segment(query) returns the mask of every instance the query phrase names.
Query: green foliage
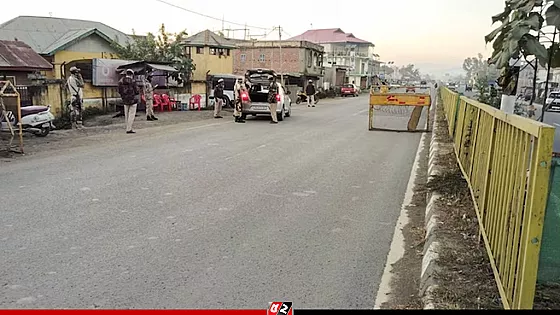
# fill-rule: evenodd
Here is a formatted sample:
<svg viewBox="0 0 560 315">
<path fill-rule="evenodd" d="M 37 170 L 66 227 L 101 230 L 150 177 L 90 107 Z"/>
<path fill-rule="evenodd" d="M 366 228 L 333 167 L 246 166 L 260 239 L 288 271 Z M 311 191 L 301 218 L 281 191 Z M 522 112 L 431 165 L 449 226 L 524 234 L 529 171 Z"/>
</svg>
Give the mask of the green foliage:
<svg viewBox="0 0 560 315">
<path fill-rule="evenodd" d="M 116 51 L 120 58 L 139 61 L 168 62 L 180 72 L 171 75 L 171 77 L 179 83 L 187 82 L 195 68 L 191 58 L 185 54 L 185 50 L 181 43 L 188 35 L 185 30 L 175 35 L 166 32 L 164 24 L 162 24 L 157 35 L 149 33 L 145 36 L 134 36 L 133 42 L 128 42 L 124 46 L 113 44 Z"/>
<path fill-rule="evenodd" d="M 504 11 L 492 17 L 493 23 L 500 22 L 502 24 L 485 37 L 486 43 L 493 42 L 493 53 L 490 62 L 497 65 L 498 69 L 508 66 L 510 58 L 517 59 L 523 56 L 535 56 L 542 67 L 547 64 L 549 55 L 547 50 L 544 45 L 539 42 L 538 35 L 542 34 L 542 30 L 546 18 L 546 25 L 560 27 L 560 1 L 556 0 L 506 0 Z"/>
<path fill-rule="evenodd" d="M 479 102 L 484 103 L 496 108 L 500 108 L 501 98 L 498 92 L 494 87 L 489 85 L 488 82 L 491 78 L 487 76 L 477 76 L 475 83 L 475 89 L 479 91 L 477 99 Z"/>
</svg>

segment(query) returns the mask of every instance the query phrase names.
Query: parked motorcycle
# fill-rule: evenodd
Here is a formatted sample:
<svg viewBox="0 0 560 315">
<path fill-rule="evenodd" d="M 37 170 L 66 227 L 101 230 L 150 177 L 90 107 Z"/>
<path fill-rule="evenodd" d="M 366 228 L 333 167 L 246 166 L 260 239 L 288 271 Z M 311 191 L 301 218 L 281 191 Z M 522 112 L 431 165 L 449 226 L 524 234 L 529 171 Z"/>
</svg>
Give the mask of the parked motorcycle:
<svg viewBox="0 0 560 315">
<path fill-rule="evenodd" d="M 296 100 L 296 104 L 299 104 L 303 102 L 307 102 L 307 94 L 302 91 L 298 91 L 298 92 Z M 319 100 L 317 97 L 317 92 L 315 95 L 315 104 L 317 104 Z"/>
<path fill-rule="evenodd" d="M 20 108 L 22 117 L 21 122 L 23 131 L 32 133 L 39 137 L 44 137 L 48 135 L 51 130 L 55 129 L 53 122 L 55 118 L 50 109 L 50 105 L 48 106 L 28 106 Z M 17 131 L 19 128 L 16 117 L 17 113 L 15 113 L 8 111 L 6 117 L 2 117 L 0 128 L 3 131 L 8 131 L 9 129 L 8 123 L 11 124 L 13 129 Z"/>
</svg>

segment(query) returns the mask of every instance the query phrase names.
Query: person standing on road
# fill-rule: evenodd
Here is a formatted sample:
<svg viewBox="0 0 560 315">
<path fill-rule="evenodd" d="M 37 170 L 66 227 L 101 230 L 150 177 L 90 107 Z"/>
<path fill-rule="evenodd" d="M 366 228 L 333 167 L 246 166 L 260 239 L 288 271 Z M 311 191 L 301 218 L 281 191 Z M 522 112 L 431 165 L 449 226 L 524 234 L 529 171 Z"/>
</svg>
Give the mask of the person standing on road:
<svg viewBox="0 0 560 315">
<path fill-rule="evenodd" d="M 315 98 L 316 90 L 312 80 L 309 80 L 306 89 L 307 101 L 308 107 L 315 107 Z"/>
<path fill-rule="evenodd" d="M 278 84 L 276 81 L 276 77 L 272 75 L 269 75 L 268 78 L 269 82 L 268 91 L 268 100 L 270 113 L 271 115 L 271 120 L 272 118 L 271 124 L 278 124 L 277 115 L 277 111 L 276 113 L 278 103 L 277 98 L 277 94 L 279 93 L 279 89 Z"/>
<path fill-rule="evenodd" d="M 124 104 L 124 110 L 126 125 L 126 134 L 133 134 L 136 132 L 132 129 L 136 113 L 137 106 L 137 102 L 136 98 L 139 94 L 139 90 L 134 78 L 134 71 L 130 69 L 126 69 L 126 76 L 119 81 L 118 90 L 120 94 Z"/>
<path fill-rule="evenodd" d="M 242 116 L 242 108 L 243 104 L 242 97 L 241 98 L 242 93 L 247 93 L 247 91 L 245 83 L 244 83 L 242 78 L 238 78 L 235 85 L 234 89 L 235 97 L 235 105 L 234 112 L 233 116 L 235 117 L 235 122 L 240 123 L 245 123 L 245 121 Z"/>
<path fill-rule="evenodd" d="M 154 116 L 153 105 L 153 87 L 151 83 L 152 78 L 152 74 L 148 74 L 144 80 L 143 85 L 143 91 L 144 97 L 146 104 L 146 109 L 147 121 L 156 121 L 159 119 Z"/>
<path fill-rule="evenodd" d="M 70 76 L 67 81 L 68 90 L 71 96 L 70 106 L 72 129 L 83 129 L 82 120 L 83 92 L 84 82 L 79 68 L 73 66 L 70 69 Z"/>
<path fill-rule="evenodd" d="M 223 104 L 224 94 L 224 81 L 223 79 L 219 79 L 217 84 L 214 89 L 214 98 L 215 102 L 214 109 L 214 118 L 224 118 L 220 115 Z"/>
</svg>

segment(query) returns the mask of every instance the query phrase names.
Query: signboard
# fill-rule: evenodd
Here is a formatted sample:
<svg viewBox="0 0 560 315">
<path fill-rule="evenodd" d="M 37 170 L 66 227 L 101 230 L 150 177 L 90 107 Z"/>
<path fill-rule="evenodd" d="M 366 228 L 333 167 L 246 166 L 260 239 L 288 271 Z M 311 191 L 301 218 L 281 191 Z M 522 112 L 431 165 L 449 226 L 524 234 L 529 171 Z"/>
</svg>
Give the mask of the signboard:
<svg viewBox="0 0 560 315">
<path fill-rule="evenodd" d="M 94 58 L 92 62 L 92 84 L 95 86 L 116 87 L 121 77 L 117 71 L 117 67 L 128 64 L 134 63 L 135 61 L 128 60 L 112 59 L 108 59 Z"/>
</svg>

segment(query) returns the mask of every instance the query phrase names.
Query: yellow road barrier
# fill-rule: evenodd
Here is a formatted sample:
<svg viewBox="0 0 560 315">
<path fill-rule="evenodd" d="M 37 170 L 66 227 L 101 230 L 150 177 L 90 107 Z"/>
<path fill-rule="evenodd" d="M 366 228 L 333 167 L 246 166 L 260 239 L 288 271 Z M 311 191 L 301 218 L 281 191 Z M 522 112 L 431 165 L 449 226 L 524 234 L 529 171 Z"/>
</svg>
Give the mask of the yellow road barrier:
<svg viewBox="0 0 560 315">
<path fill-rule="evenodd" d="M 480 227 L 480 235 L 483 239 L 491 264 L 504 308 L 509 309 L 529 309 L 533 307 L 543 226 L 549 186 L 549 176 L 551 165 L 554 128 L 548 125 L 515 115 L 509 114 L 482 103 L 467 98 L 444 87 L 440 92 L 455 151 L 461 170 L 469 185 Z"/>
<path fill-rule="evenodd" d="M 428 121 L 427 126 L 429 126 L 429 122 L 431 99 L 431 95 L 428 93 L 377 93 L 372 90 L 370 94 L 369 107 L 369 113 L 368 117 L 369 123 L 369 130 L 400 131 L 407 131 L 411 132 L 416 131 L 429 131 L 429 127 L 423 130 L 417 130 L 417 126 L 421 117 L 423 108 L 427 107 L 427 117 Z M 376 106 L 414 106 L 407 126 L 407 130 L 401 130 L 381 128 L 374 127 L 373 121 L 374 117 L 374 111 Z"/>
</svg>

